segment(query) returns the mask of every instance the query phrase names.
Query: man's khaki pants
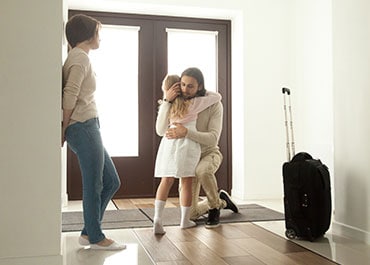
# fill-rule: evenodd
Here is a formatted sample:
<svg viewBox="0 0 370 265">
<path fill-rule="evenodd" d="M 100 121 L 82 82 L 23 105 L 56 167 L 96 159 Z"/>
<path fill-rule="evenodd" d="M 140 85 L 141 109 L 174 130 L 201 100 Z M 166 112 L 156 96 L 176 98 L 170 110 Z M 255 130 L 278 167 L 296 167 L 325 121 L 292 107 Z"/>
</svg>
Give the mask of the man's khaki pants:
<svg viewBox="0 0 370 265">
<path fill-rule="evenodd" d="M 200 161 L 196 169 L 196 176 L 193 180 L 192 187 L 192 201 L 190 218 L 194 220 L 207 213 L 209 209 L 212 209 L 216 208 L 221 209 L 226 207 L 226 202 L 220 199 L 219 196 L 217 180 L 216 181 L 215 173 L 218 169 L 223 159 L 222 154 L 218 151 L 212 152 L 206 154 L 202 154 Z M 207 199 L 203 200 L 199 202 L 199 197 L 201 186 L 206 194 Z"/>
</svg>

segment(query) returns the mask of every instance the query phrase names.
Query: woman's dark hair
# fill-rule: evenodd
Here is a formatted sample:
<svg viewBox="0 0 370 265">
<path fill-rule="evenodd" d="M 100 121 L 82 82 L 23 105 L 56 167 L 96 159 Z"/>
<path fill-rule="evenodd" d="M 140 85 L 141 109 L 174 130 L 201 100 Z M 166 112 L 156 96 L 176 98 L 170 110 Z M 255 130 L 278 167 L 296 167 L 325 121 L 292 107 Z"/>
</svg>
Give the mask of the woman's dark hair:
<svg viewBox="0 0 370 265">
<path fill-rule="evenodd" d="M 195 67 L 192 67 L 188 68 L 182 72 L 181 77 L 185 76 L 189 76 L 192 77 L 197 80 L 198 83 L 200 88 L 197 92 L 195 96 L 204 96 L 206 93 L 206 91 L 204 83 L 204 77 L 200 69 L 199 69 Z"/>
<path fill-rule="evenodd" d="M 78 14 L 71 17 L 66 24 L 66 37 L 68 42 L 73 49 L 78 43 L 91 39 L 96 35 L 97 26 L 102 24 L 97 20 L 89 16 L 81 14 Z"/>
</svg>

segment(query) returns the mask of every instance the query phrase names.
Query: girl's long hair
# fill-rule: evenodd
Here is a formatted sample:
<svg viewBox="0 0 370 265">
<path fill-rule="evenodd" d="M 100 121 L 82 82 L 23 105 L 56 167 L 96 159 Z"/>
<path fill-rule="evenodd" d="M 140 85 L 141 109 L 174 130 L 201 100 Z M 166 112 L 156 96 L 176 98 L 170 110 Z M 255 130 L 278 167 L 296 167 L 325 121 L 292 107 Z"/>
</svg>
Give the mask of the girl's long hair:
<svg viewBox="0 0 370 265">
<path fill-rule="evenodd" d="M 190 101 L 188 100 L 184 100 L 184 99 L 181 95 L 177 97 L 176 97 L 172 103 L 170 110 L 170 118 L 182 118 L 187 114 L 189 105 L 190 105 Z M 162 89 L 164 93 L 175 83 L 180 81 L 180 77 L 177 75 L 167 75 L 163 81 L 162 84 Z"/>
</svg>

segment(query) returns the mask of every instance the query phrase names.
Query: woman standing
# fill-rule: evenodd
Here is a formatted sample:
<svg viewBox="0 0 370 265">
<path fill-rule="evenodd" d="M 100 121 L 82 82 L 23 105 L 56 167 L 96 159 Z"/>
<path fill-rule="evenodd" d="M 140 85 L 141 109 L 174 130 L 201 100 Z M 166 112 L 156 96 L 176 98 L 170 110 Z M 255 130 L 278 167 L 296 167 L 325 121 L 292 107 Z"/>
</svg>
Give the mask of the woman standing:
<svg viewBox="0 0 370 265">
<path fill-rule="evenodd" d="M 93 70 L 88 56 L 90 51 L 99 48 L 100 41 L 99 36 L 99 31 L 101 28 L 101 23 L 97 20 L 91 17 L 84 15 L 75 15 L 66 23 L 66 36 L 71 49 L 63 66 L 63 113 L 62 136 L 62 146 L 66 140 L 68 145 L 73 152 L 77 155 L 82 175 L 83 189 L 83 204 L 84 226 L 78 242 L 82 245 L 90 245 L 92 249 L 109 250 L 120 250 L 126 248 L 124 244 L 119 244 L 112 240 L 105 237 L 101 228 L 101 223 L 107 205 L 120 186 L 120 181 L 114 165 L 102 142 L 97 110 L 94 97 L 96 87 L 95 74 Z"/>
</svg>

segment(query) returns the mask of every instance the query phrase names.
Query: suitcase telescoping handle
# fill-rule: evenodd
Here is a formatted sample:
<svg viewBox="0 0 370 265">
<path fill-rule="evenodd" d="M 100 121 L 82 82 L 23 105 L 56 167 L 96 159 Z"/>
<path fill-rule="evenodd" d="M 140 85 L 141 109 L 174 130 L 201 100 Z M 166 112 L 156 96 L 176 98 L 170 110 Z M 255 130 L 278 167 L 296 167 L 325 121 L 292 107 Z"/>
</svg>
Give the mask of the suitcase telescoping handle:
<svg viewBox="0 0 370 265">
<path fill-rule="evenodd" d="M 285 125 L 286 131 L 286 147 L 287 157 L 287 161 L 288 161 L 292 160 L 290 159 L 295 156 L 295 146 L 293 128 L 292 112 L 290 95 L 291 93 L 289 88 L 287 88 L 283 87 L 282 90 L 284 102 Z M 291 142 L 290 144 L 289 132 L 287 108 L 286 99 L 286 98 L 288 94 L 289 106 L 288 104 L 290 124 L 290 130 Z M 291 150 L 293 151 L 291 153 L 290 149 Z"/>
<path fill-rule="evenodd" d="M 288 93 L 286 94 L 290 95 L 290 89 L 288 88 L 283 87 L 282 90 L 282 91 L 283 94 Z"/>
</svg>

